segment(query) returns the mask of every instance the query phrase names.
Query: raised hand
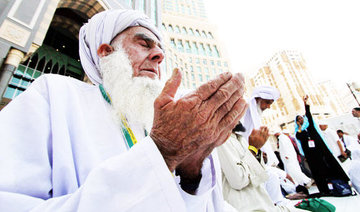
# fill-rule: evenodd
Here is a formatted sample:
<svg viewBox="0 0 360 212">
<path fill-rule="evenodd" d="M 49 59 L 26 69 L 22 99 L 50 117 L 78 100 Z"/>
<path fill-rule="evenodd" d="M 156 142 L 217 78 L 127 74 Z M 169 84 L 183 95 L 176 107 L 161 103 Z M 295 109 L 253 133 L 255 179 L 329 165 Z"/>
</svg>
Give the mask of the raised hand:
<svg viewBox="0 0 360 212">
<path fill-rule="evenodd" d="M 258 130 L 254 128 L 249 137 L 249 145 L 251 145 L 258 149 L 260 149 L 266 142 L 269 136 L 269 129 L 265 126 L 261 126 Z"/>
<path fill-rule="evenodd" d="M 179 70 L 175 69 L 172 76 L 167 82 L 162 92 L 154 103 L 155 112 L 153 126 L 150 135 L 160 151 L 170 170 L 173 171 L 182 162 L 189 157 L 194 158 L 200 164 L 205 157 L 203 156 L 208 154 L 217 146 L 222 144 L 230 135 L 232 130 L 243 114 L 246 107 L 246 103 L 242 98 L 244 91 L 244 80 L 241 74 L 232 75 L 231 73 L 225 73 L 220 75 L 215 79 L 201 86 L 195 91 L 175 101 L 174 96 L 181 82 L 181 74 Z"/>
</svg>

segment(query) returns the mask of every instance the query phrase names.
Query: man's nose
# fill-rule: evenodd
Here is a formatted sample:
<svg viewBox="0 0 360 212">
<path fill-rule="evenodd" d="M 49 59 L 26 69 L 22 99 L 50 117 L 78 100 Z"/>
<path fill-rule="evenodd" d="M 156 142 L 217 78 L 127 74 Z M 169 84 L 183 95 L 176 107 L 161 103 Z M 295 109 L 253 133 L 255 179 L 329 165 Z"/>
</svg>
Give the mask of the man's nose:
<svg viewBox="0 0 360 212">
<path fill-rule="evenodd" d="M 151 61 L 156 62 L 159 64 L 161 63 L 164 58 L 164 54 L 163 50 L 159 47 L 155 47 L 155 49 L 154 47 L 151 53 L 150 52 L 149 58 Z"/>
</svg>

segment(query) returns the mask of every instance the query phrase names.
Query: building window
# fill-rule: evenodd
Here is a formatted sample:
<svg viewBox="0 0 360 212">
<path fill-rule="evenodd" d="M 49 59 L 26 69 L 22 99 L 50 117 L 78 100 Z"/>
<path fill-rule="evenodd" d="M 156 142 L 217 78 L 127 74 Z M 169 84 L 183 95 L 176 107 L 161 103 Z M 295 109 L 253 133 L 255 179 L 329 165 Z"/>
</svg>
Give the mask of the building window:
<svg viewBox="0 0 360 212">
<path fill-rule="evenodd" d="M 184 47 L 181 40 L 178 40 L 177 45 L 178 49 L 180 52 L 184 52 Z"/>
<path fill-rule="evenodd" d="M 217 64 L 220 68 L 221 66 L 221 61 L 217 61 Z"/>
<path fill-rule="evenodd" d="M 204 45 L 201 43 L 200 44 L 200 55 L 205 56 L 206 56 Z"/>
<path fill-rule="evenodd" d="M 196 30 L 195 32 L 195 36 L 197 37 L 201 37 L 200 36 L 199 30 Z"/>
<path fill-rule="evenodd" d="M 171 39 L 170 42 L 171 47 L 175 49 L 176 49 L 176 45 L 174 39 Z"/>
<path fill-rule="evenodd" d="M 191 53 L 191 48 L 190 43 L 191 42 L 187 41 L 185 43 L 185 50 L 187 53 Z"/>
<path fill-rule="evenodd" d="M 187 31 L 185 27 L 182 27 L 182 34 L 186 35 L 187 33 Z"/>
<path fill-rule="evenodd" d="M 224 62 L 224 66 L 227 67 L 228 67 L 228 63 L 226 62 Z"/>
<path fill-rule="evenodd" d="M 217 57 L 219 58 L 220 56 L 219 52 L 216 46 L 214 44 L 214 48 L 213 48 Z"/>
<path fill-rule="evenodd" d="M 212 60 L 210 61 L 211 65 L 214 65 L 214 63 L 215 65 L 214 60 Z"/>
<path fill-rule="evenodd" d="M 203 82 L 203 79 L 202 74 L 199 74 L 198 77 L 199 77 L 199 81 L 202 82 Z"/>
<path fill-rule="evenodd" d="M 158 21 L 157 14 L 158 16 L 157 11 L 157 0 L 152 0 L 151 3 L 151 17 L 157 27 L 158 23 L 156 22 Z"/>
<path fill-rule="evenodd" d="M 189 34 L 193 36 L 194 34 L 193 29 L 191 27 L 189 30 Z"/>
<path fill-rule="evenodd" d="M 139 1 L 138 6 L 138 10 L 139 10 L 145 13 L 145 0 L 139 0 L 138 3 Z"/>
<path fill-rule="evenodd" d="M 209 70 L 210 69 L 206 68 L 204 69 L 206 74 L 209 74 Z"/>
<path fill-rule="evenodd" d="M 205 31 L 202 31 L 201 35 L 203 38 L 207 38 Z"/>
<path fill-rule="evenodd" d="M 180 29 L 179 26 L 175 26 L 175 33 L 179 34 L 180 33 Z"/>
<path fill-rule="evenodd" d="M 174 32 L 173 26 L 170 24 L 168 28 L 169 32 Z"/>
<path fill-rule="evenodd" d="M 166 27 L 164 23 L 162 23 L 161 28 L 161 30 L 166 31 Z"/>
<path fill-rule="evenodd" d="M 196 64 L 200 64 L 200 62 L 199 58 L 196 58 L 195 60 Z"/>
<path fill-rule="evenodd" d="M 197 66 L 196 69 L 197 67 L 197 72 L 200 73 L 201 73 L 202 69 L 201 71 L 201 67 Z"/>
<path fill-rule="evenodd" d="M 206 65 L 207 64 L 207 60 L 205 59 L 203 59 L 203 64 Z"/>
<path fill-rule="evenodd" d="M 214 38 L 211 32 L 208 32 L 208 38 L 209 36 L 212 40 Z"/>
<path fill-rule="evenodd" d="M 214 56 L 212 54 L 212 50 L 210 45 L 208 43 L 206 46 L 206 51 L 207 55 L 212 56 Z"/>
<path fill-rule="evenodd" d="M 199 54 L 199 50 L 197 45 L 196 42 L 192 42 L 192 48 L 191 46 L 193 53 L 198 55 Z"/>
</svg>

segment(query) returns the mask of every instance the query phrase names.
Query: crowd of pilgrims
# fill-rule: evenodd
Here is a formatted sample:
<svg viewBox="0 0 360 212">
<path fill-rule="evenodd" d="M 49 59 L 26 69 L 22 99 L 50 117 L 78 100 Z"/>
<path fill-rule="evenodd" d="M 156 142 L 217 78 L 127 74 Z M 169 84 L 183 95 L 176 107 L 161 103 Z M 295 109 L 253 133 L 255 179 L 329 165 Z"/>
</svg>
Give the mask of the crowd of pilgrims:
<svg viewBox="0 0 360 212">
<path fill-rule="evenodd" d="M 308 96 L 304 96 L 305 115 L 297 115 L 295 118 L 295 129 L 293 134 L 287 129 L 275 129 L 271 135 L 275 136 L 276 144 L 276 149 L 269 154 L 275 153 L 276 157 L 269 161 L 268 156 L 269 152 L 264 151 L 262 155 L 269 179 L 265 183 L 265 187 L 274 204 L 286 204 L 288 200 L 308 198 L 311 197 L 356 195 L 355 190 L 360 193 L 360 130 L 358 135 L 350 135 L 346 132 L 340 129 L 331 129 L 326 122 L 320 120 L 318 124 L 313 118 L 310 111 L 310 107 L 307 103 Z M 352 114 L 360 127 L 360 108 L 356 107 L 352 110 Z M 334 187 L 339 186 L 344 189 L 344 184 L 352 192 L 345 194 L 338 194 Z M 280 182 L 275 187 L 266 185 L 273 182 L 270 177 L 275 173 L 275 180 Z M 318 192 L 309 193 L 309 187 L 316 187 Z M 278 189 L 273 189 L 280 185 L 281 196 Z"/>
</svg>

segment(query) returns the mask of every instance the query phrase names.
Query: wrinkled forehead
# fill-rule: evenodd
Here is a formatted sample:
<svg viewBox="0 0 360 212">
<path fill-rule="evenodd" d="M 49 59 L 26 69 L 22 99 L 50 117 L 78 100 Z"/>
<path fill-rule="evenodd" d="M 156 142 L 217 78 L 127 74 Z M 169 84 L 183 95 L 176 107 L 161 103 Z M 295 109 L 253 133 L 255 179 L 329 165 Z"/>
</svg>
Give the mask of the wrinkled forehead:
<svg viewBox="0 0 360 212">
<path fill-rule="evenodd" d="M 130 27 L 126 29 L 117 35 L 111 42 L 112 43 L 119 40 L 126 42 L 134 41 L 138 39 L 143 39 L 143 40 L 152 42 L 160 48 L 163 49 L 162 43 L 160 42 L 158 38 L 153 32 L 146 28 L 141 26 L 136 26 L 134 27 Z"/>
</svg>

